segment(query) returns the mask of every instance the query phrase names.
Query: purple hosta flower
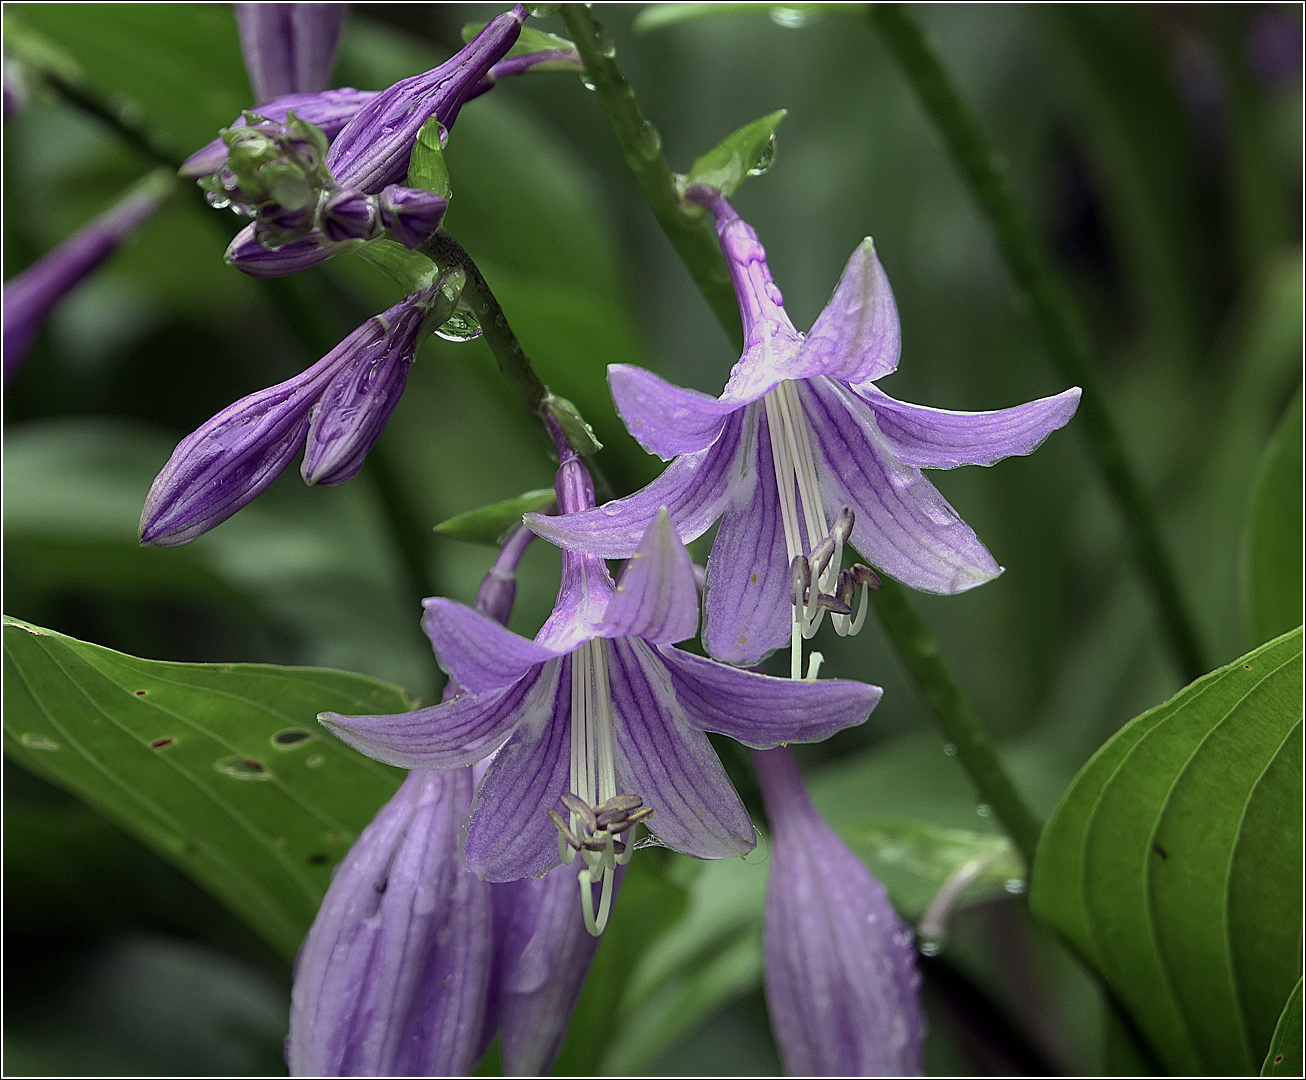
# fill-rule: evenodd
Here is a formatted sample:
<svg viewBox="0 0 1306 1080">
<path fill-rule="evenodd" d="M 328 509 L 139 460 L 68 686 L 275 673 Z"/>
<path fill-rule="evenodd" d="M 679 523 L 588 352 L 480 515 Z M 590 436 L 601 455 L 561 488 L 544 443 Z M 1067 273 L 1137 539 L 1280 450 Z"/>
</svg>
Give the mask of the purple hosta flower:
<svg viewBox="0 0 1306 1080">
<path fill-rule="evenodd" d="M 360 836 L 334 874 L 328 893 L 297 958 L 286 1055 L 293 1076 L 432 1076 L 469 1074 L 484 1047 L 483 1027 L 493 955 L 490 887 L 463 868 L 458 857 L 458 831 L 472 801 L 471 769 L 444 772 L 413 772 Z"/>
<path fill-rule="evenodd" d="M 316 364 L 294 378 L 239 400 L 182 440 L 152 486 L 142 512 L 140 542 L 160 547 L 184 544 L 226 520 L 267 488 L 308 441 L 302 473 L 307 483 L 337 485 L 353 477 L 379 436 L 401 393 L 417 347 L 428 329 L 448 319 L 461 291 L 462 271 L 454 271 L 363 324 Z"/>
<path fill-rule="evenodd" d="M 348 3 L 237 3 L 235 11 L 242 51 L 256 101 L 266 101 L 283 95 L 324 90 L 329 83 L 339 40 L 348 12 Z"/>
<path fill-rule="evenodd" d="M 773 1030 L 787 1073 L 797 1076 L 872 1076 L 921 1075 L 924 1023 L 911 933 L 898 918 L 883 887 L 816 812 L 806 794 L 795 760 L 786 748 L 752 752 L 772 833 L 765 913 L 765 990 Z"/>
<path fill-rule="evenodd" d="M 697 626 L 697 596 L 689 557 L 662 513 L 650 524 L 616 587 L 601 560 L 564 550 L 561 588 L 553 613 L 533 642 L 524 640 L 468 608 L 444 599 L 427 600 L 424 626 L 443 668 L 469 692 L 451 702 L 402 715 L 373 717 L 321 716 L 340 736 L 372 757 L 411 768 L 444 769 L 498 753 L 480 787 L 464 835 L 467 866 L 485 879 L 498 882 L 541 875 L 579 853 L 588 865 L 578 874 L 588 899 L 581 908 L 592 934 L 605 924 L 616 864 L 630 858 L 634 824 L 641 820 L 664 845 L 701 858 L 743 854 L 754 846 L 751 823 L 704 733 L 714 730 L 756 747 L 817 740 L 864 720 L 881 695 L 878 687 L 842 681 L 794 682 L 738 670 L 675 650 L 671 645 L 693 635 Z M 578 456 L 566 452 L 555 483 L 562 512 L 593 506 L 593 486 Z M 597 915 L 592 907 L 592 885 L 603 882 Z"/>
<path fill-rule="evenodd" d="M 712 211 L 739 302 L 746 345 L 720 399 L 678 388 L 639 368 L 613 364 L 608 373 L 617 408 L 630 431 L 648 450 L 674 462 L 642 492 L 573 517 L 527 519 L 548 540 L 590 556 L 628 557 L 660 507 L 668 507 L 680 538 L 691 540 L 722 519 L 706 571 L 704 644 L 712 656 L 736 664 L 753 664 L 786 641 L 813 634 L 827 607 L 839 633 L 854 630 L 848 611 L 849 581 L 841 578 L 842 547 L 849 542 L 876 567 L 915 588 L 938 593 L 962 592 L 1002 572 L 987 550 L 920 470 L 992 463 L 1008 455 L 1029 453 L 1076 411 L 1078 388 L 1014 408 L 988 413 L 951 413 L 896 401 L 873 384 L 897 366 L 900 340 L 896 309 L 887 279 L 868 238 L 852 256 L 832 298 L 805 337 L 791 325 L 755 234 L 720 194 L 693 191 Z M 805 558 L 814 586 L 800 589 L 791 581 L 791 566 Z M 869 572 L 858 570 L 864 588 L 875 584 Z"/>
<path fill-rule="evenodd" d="M 175 182 L 165 171 L 148 176 L 112 208 L 80 229 L 35 263 L 5 283 L 3 290 L 3 376 L 6 384 L 17 370 L 54 306 L 112 255 L 118 246 L 154 214 L 173 190 Z"/>
</svg>

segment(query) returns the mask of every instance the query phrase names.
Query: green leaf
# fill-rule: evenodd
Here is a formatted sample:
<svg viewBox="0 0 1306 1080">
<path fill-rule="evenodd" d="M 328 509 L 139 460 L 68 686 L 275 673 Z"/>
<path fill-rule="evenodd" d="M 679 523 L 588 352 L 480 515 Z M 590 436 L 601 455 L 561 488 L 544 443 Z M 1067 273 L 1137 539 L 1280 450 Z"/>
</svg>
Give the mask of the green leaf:
<svg viewBox="0 0 1306 1080">
<path fill-rule="evenodd" d="M 1281 1008 L 1300 972 L 1302 804 L 1302 636 L 1300 628 L 1201 678 L 1164 704 L 1130 722 L 1100 750 L 1076 778 L 1043 833 L 1034 867 L 1031 900 L 1035 913 L 1060 932 L 1101 974 L 1172 1073 L 1249 1074 L 1262 1058 Z"/>
<path fill-rule="evenodd" d="M 544 405 L 561 425 L 571 444 L 580 455 L 587 456 L 597 452 L 603 445 L 597 438 L 592 428 L 584 419 L 575 405 L 571 401 L 550 392 L 545 400 Z"/>
<path fill-rule="evenodd" d="M 888 890 L 895 907 L 905 918 L 914 920 L 924 912 L 932 898 L 953 873 L 975 862 L 976 875 L 962 894 L 968 903 L 1005 892 L 1022 892 L 1025 872 L 1021 859 L 1005 836 L 942 828 L 915 821 L 876 820 L 859 823 L 840 829 L 841 837 Z"/>
<path fill-rule="evenodd" d="M 407 249 L 393 240 L 377 239 L 362 246 L 354 254 L 359 258 L 380 270 L 399 284 L 410 294 L 427 287 L 438 277 L 440 270 L 433 261 L 419 252 Z"/>
<path fill-rule="evenodd" d="M 444 127 L 437 117 L 433 117 L 420 129 L 412 151 L 407 179 L 407 186 L 425 190 L 449 199 L 452 193 L 440 138 L 440 134 Z"/>
<path fill-rule="evenodd" d="M 1301 622 L 1303 577 L 1302 566 L 1303 403 L 1299 392 L 1264 452 L 1253 489 L 1245 544 L 1247 608 L 1254 641 L 1260 643 L 1287 631 Z"/>
<path fill-rule="evenodd" d="M 861 14 L 866 5 L 845 3 L 770 3 L 724 2 L 720 3 L 658 3 L 647 6 L 634 20 L 633 29 L 638 32 L 647 32 L 689 21 L 731 15 L 767 15 L 777 24 L 790 28 L 799 28 L 813 22 L 824 13 Z"/>
<path fill-rule="evenodd" d="M 354 753 L 314 722 L 317 712 L 374 713 L 404 711 L 412 705 L 397 688 L 350 673 L 256 665 L 197 665 L 142 660 L 5 618 L 4 742 L 6 751 L 28 769 L 69 790 L 163 855 L 238 913 L 284 955 L 292 958 L 325 892 L 333 866 L 401 780 L 402 773 Z"/>
<path fill-rule="evenodd" d="M 450 538 L 474 543 L 496 545 L 509 530 L 520 523 L 524 514 L 539 510 L 554 500 L 555 496 L 553 489 L 536 489 L 515 498 L 469 511 L 446 520 L 435 526 L 435 531 Z"/>
<path fill-rule="evenodd" d="M 685 179 L 685 186 L 702 183 L 721 191 L 727 197 L 733 194 L 747 176 L 760 174 L 769 168 L 774 156 L 775 131 L 787 110 L 778 110 L 735 131 L 712 150 L 696 159 Z"/>
<path fill-rule="evenodd" d="M 580 71 L 581 66 L 574 42 L 566 38 L 529 27 L 523 27 L 516 43 L 504 57 L 508 58 L 544 52 L 559 52 L 571 54 L 572 59 L 562 58 L 539 62 L 531 67 L 530 71 Z M 469 23 L 464 25 L 461 32 L 464 42 L 468 42 L 485 27 L 485 23 Z"/>
<path fill-rule="evenodd" d="M 1303 980 L 1299 978 L 1285 1006 L 1274 1031 L 1260 1074 L 1264 1076 L 1301 1076 L 1303 1069 Z"/>
</svg>

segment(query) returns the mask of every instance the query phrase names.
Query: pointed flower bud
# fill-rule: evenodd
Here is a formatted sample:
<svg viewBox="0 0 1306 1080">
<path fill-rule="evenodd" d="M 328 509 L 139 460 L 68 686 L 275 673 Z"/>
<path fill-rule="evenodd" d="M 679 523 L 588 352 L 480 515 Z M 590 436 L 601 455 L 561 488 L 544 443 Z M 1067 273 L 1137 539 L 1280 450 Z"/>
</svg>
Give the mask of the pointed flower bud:
<svg viewBox="0 0 1306 1080">
<path fill-rule="evenodd" d="M 253 277 L 266 278 L 284 276 L 318 264 L 348 249 L 345 243 L 332 242 L 321 230 L 311 230 L 304 237 L 271 250 L 259 242 L 257 224 L 250 224 L 240 231 L 232 240 L 223 258 L 228 264 Z"/>
<path fill-rule="evenodd" d="M 404 247 L 414 249 L 421 247 L 436 231 L 443 220 L 447 206 L 447 200 L 441 196 L 423 190 L 389 184 L 380 194 L 378 202 L 381 222 Z"/>
<path fill-rule="evenodd" d="M 370 240 L 379 235 L 381 227 L 380 217 L 375 198 L 354 189 L 347 189 L 334 192 L 325 198 L 318 212 L 318 218 L 323 236 L 335 243 L 351 240 Z"/>
<path fill-rule="evenodd" d="M 792 752 L 780 748 L 752 751 L 773 839 L 765 912 L 765 991 L 773 1030 L 787 1073 L 799 1076 L 842 1076 L 921 1075 L 924 1026 L 911 932 L 899 920 L 884 889 L 817 813 L 806 793 Z"/>
<path fill-rule="evenodd" d="M 6 384 L 20 365 L 44 322 L 56 304 L 113 254 L 119 245 L 155 213 L 173 189 L 175 181 L 165 170 L 153 174 L 135 187 L 112 208 L 83 227 L 35 263 L 4 284 L 3 349 L 3 373 Z"/>
<path fill-rule="evenodd" d="M 239 3 L 235 5 L 242 52 L 256 101 L 264 101 L 281 95 L 323 90 L 329 83 L 340 35 L 348 13 L 348 5 L 341 3 Z"/>
<path fill-rule="evenodd" d="M 211 205 L 220 208 L 229 206 L 246 216 L 270 207 L 294 211 L 309 209 L 309 228 L 321 191 L 335 186 L 324 165 L 328 147 L 327 138 L 320 128 L 288 110 L 284 121 L 276 121 L 246 112 L 244 125 L 234 125 L 220 133 L 227 150 L 225 165 L 198 181 Z"/>
</svg>

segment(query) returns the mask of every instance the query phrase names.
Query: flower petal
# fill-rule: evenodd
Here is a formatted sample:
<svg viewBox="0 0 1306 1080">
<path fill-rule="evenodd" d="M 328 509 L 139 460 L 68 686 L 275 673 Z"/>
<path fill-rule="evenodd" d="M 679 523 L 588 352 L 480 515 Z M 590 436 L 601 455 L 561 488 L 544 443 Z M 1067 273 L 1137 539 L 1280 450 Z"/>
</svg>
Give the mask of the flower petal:
<svg viewBox="0 0 1306 1080">
<path fill-rule="evenodd" d="M 375 716 L 345 716 L 331 712 L 321 714 L 318 719 L 349 745 L 380 761 L 412 769 L 439 770 L 473 763 L 489 755 L 519 725 L 550 717 L 558 680 L 559 661 L 555 659 L 532 670 L 516 683 L 479 694 L 465 693 L 447 702 L 399 714 Z"/>
<path fill-rule="evenodd" d="M 490 887 L 462 868 L 457 851 L 459 828 L 471 801 L 471 777 L 468 769 L 444 773 L 414 772 L 359 837 L 334 874 L 326 896 L 297 958 L 286 1054 L 293 1076 L 417 1076 L 469 1074 L 479 1055 L 493 946 Z"/>
<path fill-rule="evenodd" d="M 897 368 L 901 343 L 899 319 L 891 289 L 870 238 L 866 238 L 853 253 L 833 295 L 808 334 L 796 359 L 790 378 L 807 378 L 824 375 L 854 384 L 867 384 L 888 374 Z"/>
<path fill-rule="evenodd" d="M 704 450 L 680 456 L 668 466 L 657 480 L 630 496 L 587 511 L 559 516 L 525 515 L 525 523 L 540 536 L 561 547 L 587 555 L 609 558 L 630 558 L 661 509 L 666 508 L 681 540 L 687 543 L 704 533 L 721 513 L 733 485 L 739 482 L 744 464 L 741 457 L 745 419 L 742 411 L 728 418 L 717 441 Z"/>
<path fill-rule="evenodd" d="M 668 667 L 648 644 L 628 637 L 610 642 L 610 682 L 614 715 L 616 780 L 619 793 L 634 793 L 655 810 L 647 822 L 650 831 L 672 849 L 701 858 L 720 858 L 747 853 L 756 845 L 749 817 L 705 735 L 692 726 L 677 701 Z"/>
<path fill-rule="evenodd" d="M 847 504 L 856 512 L 851 543 L 868 561 L 909 586 L 928 592 L 951 594 L 965 591 L 997 576 L 1002 570 L 966 523 L 916 467 L 898 461 L 878 427 L 873 411 L 845 388 L 829 379 L 817 378 L 796 384 L 815 442 L 819 483 L 826 507 L 831 510 Z"/>
<path fill-rule="evenodd" d="M 462 604 L 443 598 L 431 598 L 424 601 L 423 629 L 430 640 L 441 668 L 470 692 L 478 694 L 515 683 L 534 666 L 545 662 L 560 653 L 518 636 L 496 621 Z"/>
<path fill-rule="evenodd" d="M 1008 409 L 984 412 L 952 412 L 896 401 L 875 386 L 855 387 L 855 391 L 874 411 L 877 424 L 897 459 L 916 467 L 948 469 L 967 464 L 990 465 L 1005 457 L 1032 453 L 1052 431 L 1064 426 L 1076 412 L 1081 394 L 1079 387 Z"/>
<path fill-rule="evenodd" d="M 616 590 L 606 566 L 601 559 L 564 550 L 561 561 L 561 582 L 554 608 L 535 640 L 538 645 L 552 650 L 559 655 L 571 651 L 580 644 L 600 635 L 598 627 Z"/>
<path fill-rule="evenodd" d="M 608 367 L 608 380 L 617 410 L 629 432 L 645 449 L 667 461 L 679 455 L 701 451 L 716 439 L 727 416 L 738 408 L 738 404 L 721 402 L 707 394 L 674 386 L 656 375 L 634 365 L 614 364 Z"/>
<path fill-rule="evenodd" d="M 565 657 L 550 662 L 544 669 L 551 671 L 532 700 L 532 709 L 524 712 L 513 736 L 498 752 L 477 791 L 471 814 L 464 829 L 464 850 L 468 868 L 487 881 L 502 882 L 525 877 L 541 877 L 560 862 L 558 833 L 546 813 L 547 809 L 562 810 L 560 795 L 569 789 L 570 744 L 571 658 Z"/>
<path fill-rule="evenodd" d="M 789 596 L 789 563 L 765 409 L 755 409 L 756 421 L 750 421 L 744 459 L 748 466 L 732 489 L 708 560 L 704 599 L 704 645 L 710 655 L 730 664 L 753 665 L 789 640 L 792 609 Z"/>
<path fill-rule="evenodd" d="M 847 680 L 825 679 L 810 682 L 772 677 L 718 663 L 667 646 L 658 650 L 672 679 L 677 699 L 694 725 L 702 729 L 724 734 L 754 748 L 768 748 L 784 743 L 822 741 L 843 728 L 863 723 L 881 698 L 881 687 Z"/>
<path fill-rule="evenodd" d="M 603 636 L 611 638 L 627 636 L 642 638 L 658 644 L 669 644 L 693 637 L 698 627 L 698 598 L 691 560 L 685 547 L 672 529 L 667 511 L 663 509 L 648 530 L 643 540 L 627 565 L 601 623 Z"/>
</svg>

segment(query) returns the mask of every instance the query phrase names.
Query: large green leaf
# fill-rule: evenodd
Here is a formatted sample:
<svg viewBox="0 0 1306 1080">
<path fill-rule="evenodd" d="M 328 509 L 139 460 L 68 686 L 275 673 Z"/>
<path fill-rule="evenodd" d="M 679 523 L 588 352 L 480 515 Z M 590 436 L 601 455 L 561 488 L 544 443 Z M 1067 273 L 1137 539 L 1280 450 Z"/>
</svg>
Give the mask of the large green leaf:
<svg viewBox="0 0 1306 1080">
<path fill-rule="evenodd" d="M 1301 1076 L 1303 1068 L 1303 983 L 1300 977 L 1283 1009 L 1261 1069 L 1262 1076 Z"/>
<path fill-rule="evenodd" d="M 341 672 L 256 665 L 173 664 L 135 658 L 7 618 L 5 625 L 4 741 L 6 752 L 32 771 L 64 787 L 149 844 L 236 911 L 285 955 L 292 957 L 327 887 L 332 867 L 400 781 L 402 773 L 356 754 L 314 723 L 317 712 L 373 713 L 403 711 L 410 707 L 400 690 L 368 678 Z"/>
<path fill-rule="evenodd" d="M 1302 451 L 1302 397 L 1299 393 L 1289 408 L 1263 456 L 1253 491 L 1245 545 L 1247 608 L 1254 640 L 1261 642 L 1285 632 L 1302 622 L 1302 486 L 1303 474 Z"/>
<path fill-rule="evenodd" d="M 1257 1069 L 1288 994 L 1300 974 L 1302 803 L 1302 636 L 1300 628 L 1213 672 L 1122 728 L 1081 771 L 1044 831 L 1034 866 L 1031 900 L 1035 911 L 1098 969 L 1168 1068 L 1177 1073 L 1249 1074 Z"/>
</svg>

